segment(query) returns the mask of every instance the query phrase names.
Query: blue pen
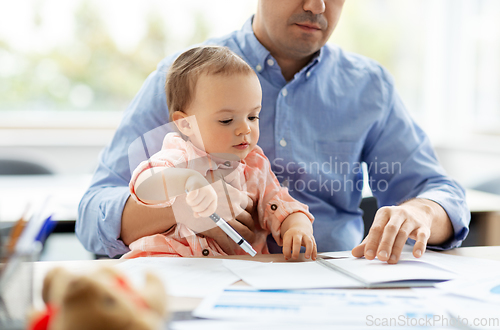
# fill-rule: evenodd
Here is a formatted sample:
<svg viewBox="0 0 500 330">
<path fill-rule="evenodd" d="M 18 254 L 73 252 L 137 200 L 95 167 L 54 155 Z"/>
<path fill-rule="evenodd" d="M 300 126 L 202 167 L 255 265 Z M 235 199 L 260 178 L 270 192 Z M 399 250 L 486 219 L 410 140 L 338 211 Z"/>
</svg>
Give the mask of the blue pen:
<svg viewBox="0 0 500 330">
<path fill-rule="evenodd" d="M 35 241 L 40 241 L 43 245 L 49 235 L 53 230 L 55 227 L 57 223 L 56 221 L 52 221 L 52 215 L 50 215 L 44 222 L 39 232 L 35 238 Z"/>
</svg>

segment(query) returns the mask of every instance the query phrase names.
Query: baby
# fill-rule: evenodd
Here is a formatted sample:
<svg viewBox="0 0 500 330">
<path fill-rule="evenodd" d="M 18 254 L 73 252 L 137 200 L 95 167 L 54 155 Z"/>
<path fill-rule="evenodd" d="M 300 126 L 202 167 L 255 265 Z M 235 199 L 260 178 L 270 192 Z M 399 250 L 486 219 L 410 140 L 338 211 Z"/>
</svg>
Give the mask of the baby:
<svg viewBox="0 0 500 330">
<path fill-rule="evenodd" d="M 131 196 L 139 203 L 154 207 L 167 207 L 185 204 L 182 209 L 192 209 L 190 216 L 205 218 L 216 212 L 228 220 L 225 211 L 220 209 L 224 203 L 217 195 L 215 188 L 227 184 L 246 193 L 256 206 L 258 220 L 255 240 L 251 244 L 258 253 L 268 253 L 266 238 L 270 232 L 278 244 L 283 247 L 283 255 L 297 257 L 301 246 L 306 246 L 305 257 L 315 259 L 317 254 L 312 225 L 314 218 L 309 212 L 307 206 L 292 198 L 286 188 L 281 187 L 276 177 L 271 170 L 270 162 L 257 144 L 259 137 L 259 115 L 261 108 L 262 93 L 259 80 L 252 68 L 242 59 L 225 47 L 207 46 L 192 48 L 180 55 L 173 63 L 168 73 L 165 88 L 170 117 L 179 132 L 169 133 L 164 138 L 162 150 L 140 164 L 133 173 L 130 183 Z M 188 221 L 180 219 L 174 208 L 177 224 L 164 233 L 141 238 L 129 245 L 131 251 L 122 257 L 129 258 L 144 256 L 178 256 L 227 255 L 213 238 L 198 234 L 187 226 Z M 161 170 L 164 182 L 167 199 L 162 202 L 154 202 L 138 196 L 137 190 L 139 185 L 150 177 L 152 170 L 157 173 Z M 234 254 L 246 254 L 238 246 Z M 238 215 L 232 212 L 231 219 Z"/>
</svg>

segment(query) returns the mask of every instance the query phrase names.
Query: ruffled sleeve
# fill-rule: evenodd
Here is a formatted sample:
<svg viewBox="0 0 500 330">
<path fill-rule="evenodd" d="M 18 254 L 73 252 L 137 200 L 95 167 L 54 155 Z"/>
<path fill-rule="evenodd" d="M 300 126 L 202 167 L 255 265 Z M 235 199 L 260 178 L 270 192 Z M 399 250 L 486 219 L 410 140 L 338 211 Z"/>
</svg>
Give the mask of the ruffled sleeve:
<svg viewBox="0 0 500 330">
<path fill-rule="evenodd" d="M 257 146 L 247 157 L 245 160 L 246 165 L 245 172 L 247 183 L 248 195 L 256 202 L 260 225 L 264 229 L 270 231 L 277 243 L 282 245 L 281 230 L 281 225 L 284 220 L 289 215 L 296 212 L 303 212 L 313 223 L 314 217 L 309 211 L 308 206 L 291 197 L 287 188 L 281 187 L 278 180 L 272 171 L 270 166 L 270 162 L 264 154 L 261 148 Z"/>
<path fill-rule="evenodd" d="M 138 167 L 133 171 L 129 186 L 130 191 L 132 198 L 140 204 L 156 208 L 170 207 L 174 203 L 175 197 L 169 199 L 159 203 L 157 201 L 153 202 L 148 200 L 144 200 L 138 197 L 136 193 L 138 187 L 151 176 L 165 168 L 169 168 L 173 167 L 180 168 L 186 168 L 188 161 L 188 153 L 189 147 L 187 142 L 177 133 L 168 133 L 165 137 L 163 142 L 162 149 L 147 160 L 140 163 Z"/>
</svg>

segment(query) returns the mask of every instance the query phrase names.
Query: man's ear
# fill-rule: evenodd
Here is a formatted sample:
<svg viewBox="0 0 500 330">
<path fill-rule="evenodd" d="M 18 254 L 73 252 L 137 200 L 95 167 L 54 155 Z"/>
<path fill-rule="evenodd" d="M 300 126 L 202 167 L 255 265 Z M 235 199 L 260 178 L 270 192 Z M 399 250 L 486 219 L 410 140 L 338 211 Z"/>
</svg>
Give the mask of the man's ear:
<svg viewBox="0 0 500 330">
<path fill-rule="evenodd" d="M 185 113 L 181 111 L 176 111 L 172 114 L 172 118 L 176 126 L 181 133 L 188 137 L 192 135 L 193 134 L 191 122 L 188 119 L 188 115 Z"/>
</svg>

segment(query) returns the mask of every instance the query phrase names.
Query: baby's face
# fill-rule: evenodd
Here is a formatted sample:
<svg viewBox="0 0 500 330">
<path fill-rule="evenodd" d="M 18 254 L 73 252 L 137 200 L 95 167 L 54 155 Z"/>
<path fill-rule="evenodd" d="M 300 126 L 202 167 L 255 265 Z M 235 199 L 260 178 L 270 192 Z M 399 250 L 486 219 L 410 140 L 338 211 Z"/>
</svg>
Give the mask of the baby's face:
<svg viewBox="0 0 500 330">
<path fill-rule="evenodd" d="M 259 80 L 254 74 L 212 75 L 203 74 L 198 79 L 193 100 L 186 112 L 190 116 L 194 114 L 200 133 L 189 137 L 193 144 L 211 154 L 232 154 L 244 159 L 255 146 L 259 138 L 259 121 L 258 117 L 261 109 L 262 92 Z"/>
</svg>

